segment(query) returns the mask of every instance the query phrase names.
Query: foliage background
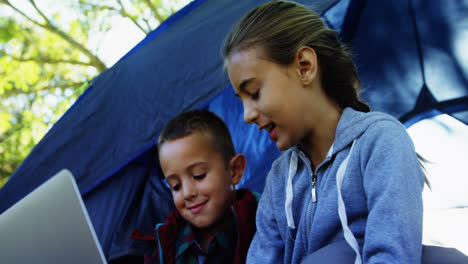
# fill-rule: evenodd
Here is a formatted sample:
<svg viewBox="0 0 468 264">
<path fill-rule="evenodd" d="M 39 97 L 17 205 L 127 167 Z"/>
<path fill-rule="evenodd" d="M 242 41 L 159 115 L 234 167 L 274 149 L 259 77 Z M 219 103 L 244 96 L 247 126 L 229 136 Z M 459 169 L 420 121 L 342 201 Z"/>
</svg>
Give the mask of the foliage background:
<svg viewBox="0 0 468 264">
<path fill-rule="evenodd" d="M 0 174 L 0 188 L 4 184 L 33 148 L 53 125 L 86 89 L 90 81 L 101 72 L 114 63 L 163 21 L 188 3 L 189 0 L 19 0 L 0 0 Z M 132 32 L 120 32 L 115 29 L 123 24 L 130 25 Z M 111 32 L 118 35 L 118 41 L 105 41 Z M 128 45 L 122 49 L 121 43 L 125 41 Z"/>
</svg>

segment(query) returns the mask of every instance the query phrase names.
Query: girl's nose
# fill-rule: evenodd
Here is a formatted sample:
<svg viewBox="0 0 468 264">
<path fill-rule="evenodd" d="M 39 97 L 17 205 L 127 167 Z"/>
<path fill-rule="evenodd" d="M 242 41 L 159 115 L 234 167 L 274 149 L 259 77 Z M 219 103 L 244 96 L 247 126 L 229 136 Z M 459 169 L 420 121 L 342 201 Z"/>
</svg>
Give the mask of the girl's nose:
<svg viewBox="0 0 468 264">
<path fill-rule="evenodd" d="M 243 104 L 244 110 L 244 121 L 249 124 L 255 123 L 257 119 L 258 115 L 258 111 L 253 106 L 250 102 L 246 102 Z"/>
</svg>

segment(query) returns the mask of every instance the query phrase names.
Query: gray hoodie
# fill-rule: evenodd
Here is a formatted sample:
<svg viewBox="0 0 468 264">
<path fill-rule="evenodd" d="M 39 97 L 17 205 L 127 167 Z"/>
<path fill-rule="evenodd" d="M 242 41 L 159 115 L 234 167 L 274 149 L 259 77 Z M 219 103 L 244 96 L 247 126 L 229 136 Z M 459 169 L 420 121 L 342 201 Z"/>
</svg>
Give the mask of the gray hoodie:
<svg viewBox="0 0 468 264">
<path fill-rule="evenodd" d="M 302 151 L 295 147 L 285 152 L 274 162 L 266 180 L 266 185 L 258 206 L 256 220 L 257 230 L 248 252 L 247 263 L 299 263 L 302 259 L 332 242 L 345 239 L 343 230 L 350 230 L 363 263 L 420 263 L 422 247 L 422 191 L 424 183 L 424 175 L 418 162 L 413 143 L 402 124 L 392 117 L 382 113 L 362 113 L 346 107 L 338 123 L 334 142 L 324 161 L 313 171 L 309 160 Z M 337 172 L 345 159 L 345 170 L 339 195 L 337 187 Z M 340 220 L 338 209 L 338 202 L 341 198 L 344 203 L 341 213 L 345 212 L 344 220 Z M 355 141 L 352 152 L 349 150 Z"/>
</svg>

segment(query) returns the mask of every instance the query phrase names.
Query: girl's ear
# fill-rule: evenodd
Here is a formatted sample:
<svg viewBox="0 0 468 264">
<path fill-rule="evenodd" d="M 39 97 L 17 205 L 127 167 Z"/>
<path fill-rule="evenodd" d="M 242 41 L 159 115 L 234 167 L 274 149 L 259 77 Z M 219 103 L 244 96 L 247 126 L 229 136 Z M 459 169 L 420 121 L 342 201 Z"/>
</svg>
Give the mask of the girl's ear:
<svg viewBox="0 0 468 264">
<path fill-rule="evenodd" d="M 246 166 L 246 159 L 244 155 L 240 153 L 238 154 L 237 154 L 231 159 L 230 163 L 230 167 L 232 178 L 232 183 L 233 185 L 237 185 L 241 180 L 242 179 L 244 170 Z"/>
<path fill-rule="evenodd" d="M 312 83 L 312 81 L 316 78 L 318 65 L 317 60 L 317 56 L 315 51 L 313 48 L 306 46 L 302 46 L 297 50 L 295 58 L 294 63 L 296 67 L 296 71 L 300 79 L 304 85 L 308 85 Z"/>
</svg>

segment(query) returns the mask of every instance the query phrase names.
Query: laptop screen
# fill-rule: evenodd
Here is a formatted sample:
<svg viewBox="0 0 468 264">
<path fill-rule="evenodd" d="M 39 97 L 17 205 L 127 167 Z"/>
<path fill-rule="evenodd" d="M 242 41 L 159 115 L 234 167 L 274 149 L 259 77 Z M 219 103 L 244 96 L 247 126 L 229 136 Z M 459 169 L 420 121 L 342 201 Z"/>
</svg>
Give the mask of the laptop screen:
<svg viewBox="0 0 468 264">
<path fill-rule="evenodd" d="M 62 170 L 0 215 L 0 263 L 80 263 L 106 263 L 105 258 L 74 179 L 70 171 Z"/>
</svg>

